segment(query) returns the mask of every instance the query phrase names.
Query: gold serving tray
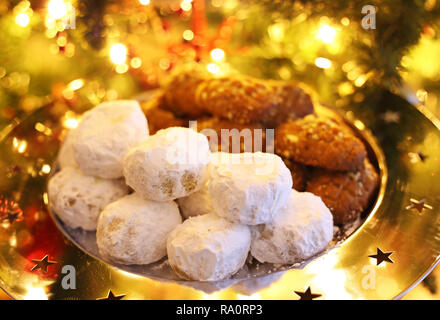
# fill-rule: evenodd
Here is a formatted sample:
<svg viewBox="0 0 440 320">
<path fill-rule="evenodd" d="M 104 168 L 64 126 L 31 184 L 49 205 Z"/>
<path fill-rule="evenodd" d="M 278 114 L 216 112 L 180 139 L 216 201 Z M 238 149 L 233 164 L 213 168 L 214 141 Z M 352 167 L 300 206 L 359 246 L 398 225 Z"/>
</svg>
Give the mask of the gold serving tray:
<svg viewBox="0 0 440 320">
<path fill-rule="evenodd" d="M 148 277 L 122 270 L 84 252 L 73 244 L 68 234 L 64 236 L 49 213 L 46 186 L 63 135 L 66 118 L 64 113 L 60 113 L 56 104 L 50 104 L 21 121 L 16 121 L 0 133 L 0 208 L 11 207 L 11 212 L 19 212 L 18 219 L 5 220 L 0 226 L 0 285 L 12 298 L 85 299 L 96 299 L 107 296 L 110 289 L 115 295 L 125 295 L 125 299 L 299 299 L 295 291 L 303 292 L 310 287 L 313 294 L 321 295 L 317 299 L 386 299 L 399 298 L 424 278 L 439 261 L 440 247 L 439 195 L 440 183 L 436 178 L 440 173 L 439 157 L 440 141 L 439 122 L 422 107 L 415 107 L 395 95 L 386 94 L 379 104 L 361 106 L 337 111 L 370 146 L 370 156 L 380 172 L 381 182 L 376 201 L 372 204 L 364 223 L 344 242 L 311 262 L 303 268 L 213 283 L 193 283 L 152 276 Z M 377 247 L 386 253 L 393 252 L 387 260 L 377 265 L 377 259 L 368 256 L 377 254 Z M 53 264 L 49 265 L 46 273 L 44 263 L 38 262 L 46 256 Z M 74 274 L 75 290 L 65 284 Z M 319 107 L 319 112 L 335 114 L 333 110 Z"/>
</svg>

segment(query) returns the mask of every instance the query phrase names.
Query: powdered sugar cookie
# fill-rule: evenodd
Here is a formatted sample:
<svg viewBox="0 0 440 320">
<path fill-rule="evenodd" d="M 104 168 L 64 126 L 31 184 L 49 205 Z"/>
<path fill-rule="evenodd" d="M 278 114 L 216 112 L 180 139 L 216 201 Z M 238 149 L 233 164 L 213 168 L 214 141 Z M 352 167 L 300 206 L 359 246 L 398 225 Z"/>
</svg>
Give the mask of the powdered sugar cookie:
<svg viewBox="0 0 440 320">
<path fill-rule="evenodd" d="M 113 261 L 124 264 L 148 264 L 159 260 L 166 255 L 166 240 L 168 235 L 175 227 L 181 223 L 181 218 L 177 205 L 174 201 L 164 202 L 158 202 L 144 199 L 135 192 L 118 200 L 110 204 L 104 209 L 99 218 L 96 237 L 99 251 L 103 256 Z"/>
<path fill-rule="evenodd" d="M 83 172 L 87 174 L 109 179 L 122 177 L 122 159 L 127 152 L 148 136 L 148 128 L 147 121 L 137 101 L 131 100 L 123 100 L 119 101 L 106 102 L 85 113 L 79 125 L 75 131 L 72 140 L 76 161 Z"/>
<path fill-rule="evenodd" d="M 179 127 L 173 127 L 158 131 L 156 134 L 146 139 L 139 145 L 131 150 L 124 159 L 123 164 L 123 171 L 127 184 L 144 197 L 148 199 L 159 201 L 165 201 L 172 200 L 189 195 L 202 187 L 208 178 L 210 155 L 208 140 L 205 136 L 191 129 Z"/>
<path fill-rule="evenodd" d="M 240 224 L 234 224 L 214 214 L 208 214 L 190 218 L 170 233 L 167 242 L 167 249 L 169 262 L 174 271 L 182 278 L 191 280 L 208 281 L 214 281 L 226 278 L 236 273 L 244 264 L 248 255 L 251 239 L 251 235 L 248 227 Z"/>
<path fill-rule="evenodd" d="M 78 165 L 75 159 L 75 154 L 72 143 L 73 141 L 74 129 L 68 132 L 60 148 L 60 150 L 58 156 L 58 162 L 60 166 L 61 169 L 68 167 L 74 167 L 78 168 Z"/>
<path fill-rule="evenodd" d="M 330 211 L 319 197 L 309 193 L 292 190 L 289 201 L 285 207 L 277 213 L 273 221 L 267 224 L 254 227 L 252 230 L 252 238 L 251 252 L 252 256 L 262 263 L 267 262 L 271 263 L 290 264 L 302 261 L 309 258 L 325 249 L 333 237 L 333 219 Z"/>
<path fill-rule="evenodd" d="M 71 167 L 66 167 L 51 178 L 48 185 L 48 191 L 51 205 L 55 212 L 63 222 L 73 228 L 81 227 L 86 230 L 95 230 L 97 225 L 98 216 L 106 205 L 122 197 L 128 193 L 128 188 L 122 180 L 112 180 L 99 178 L 85 175 L 82 171 L 77 168 Z"/>
<path fill-rule="evenodd" d="M 217 153 L 213 155 L 213 159 L 209 186 L 209 190 L 214 210 L 217 214 L 231 221 L 251 225 L 266 223 L 272 220 L 274 213 L 287 202 L 292 186 L 292 180 L 291 173 L 279 156 L 273 154 L 257 152 L 258 153 L 243 153 L 239 154 Z"/>
<path fill-rule="evenodd" d="M 213 212 L 213 209 L 208 186 L 209 180 L 201 189 L 189 195 L 189 196 L 177 199 L 178 204 L 182 215 L 185 218 L 201 215 Z"/>
</svg>

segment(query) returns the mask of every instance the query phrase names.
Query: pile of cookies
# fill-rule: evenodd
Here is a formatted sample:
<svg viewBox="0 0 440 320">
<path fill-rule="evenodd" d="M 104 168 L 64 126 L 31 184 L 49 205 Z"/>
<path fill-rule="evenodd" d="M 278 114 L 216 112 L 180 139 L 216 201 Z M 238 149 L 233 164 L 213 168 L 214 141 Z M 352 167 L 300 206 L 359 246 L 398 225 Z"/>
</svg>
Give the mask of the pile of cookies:
<svg viewBox="0 0 440 320">
<path fill-rule="evenodd" d="M 96 232 L 97 244 L 101 255 L 106 259 L 122 264 L 150 264 L 167 256 L 170 265 L 177 275 L 185 279 L 204 281 L 215 281 L 230 277 L 243 267 L 249 254 L 262 263 L 293 264 L 305 260 L 324 250 L 333 238 L 333 216 L 322 200 L 313 194 L 294 190 L 291 172 L 280 157 L 271 153 L 211 153 L 207 137 L 190 128 L 174 127 L 160 130 L 150 136 L 148 122 L 137 101 L 115 101 L 104 103 L 85 113 L 78 127 L 70 132 L 60 151 L 59 158 L 60 170 L 50 178 L 48 189 L 50 207 L 67 226 Z"/>
<path fill-rule="evenodd" d="M 320 196 L 333 213 L 335 224 L 342 225 L 355 221 L 368 206 L 378 184 L 378 174 L 368 158 L 366 149 L 362 141 L 355 136 L 350 128 L 334 119 L 309 115 L 304 118 L 283 123 L 277 128 L 275 138 L 275 149 L 284 159 L 298 181 L 297 189 L 307 191 Z"/>
<path fill-rule="evenodd" d="M 334 217 L 335 224 L 341 226 L 360 220 L 360 216 L 369 206 L 379 183 L 379 178 L 375 168 L 369 161 L 365 145 L 342 120 L 317 114 L 310 96 L 302 87 L 296 84 L 270 80 L 262 80 L 239 75 L 231 75 L 216 77 L 199 65 L 186 65 L 175 73 L 155 98 L 143 104 L 142 107 L 149 120 L 150 128 L 157 130 L 176 125 L 188 125 L 188 120 L 197 120 L 197 130 L 201 131 L 207 128 L 214 130 L 221 139 L 218 149 L 230 152 L 240 152 L 271 151 L 272 146 L 263 145 L 261 149 L 256 149 L 253 143 L 247 149 L 243 142 L 238 150 L 232 150 L 229 139 L 221 136 L 221 131 L 235 129 L 239 131 L 249 129 L 252 134 L 260 129 L 265 133 L 267 129 L 275 129 L 274 152 L 282 157 L 292 174 L 294 188 L 299 191 L 307 191 L 319 196 L 330 209 Z"/>
</svg>

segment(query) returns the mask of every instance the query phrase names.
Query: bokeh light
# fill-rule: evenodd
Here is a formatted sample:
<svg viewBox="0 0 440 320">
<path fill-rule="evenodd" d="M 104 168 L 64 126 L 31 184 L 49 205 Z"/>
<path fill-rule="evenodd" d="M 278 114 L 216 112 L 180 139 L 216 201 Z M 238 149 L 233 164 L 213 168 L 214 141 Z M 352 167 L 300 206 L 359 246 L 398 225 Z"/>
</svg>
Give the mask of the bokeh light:
<svg viewBox="0 0 440 320">
<path fill-rule="evenodd" d="M 126 61 L 127 55 L 127 50 L 126 46 L 120 43 L 113 44 L 110 50 L 110 58 L 113 63 L 117 65 L 122 64 Z"/>
<path fill-rule="evenodd" d="M 127 64 L 125 63 L 121 63 L 116 66 L 116 72 L 120 74 L 122 74 L 128 71 L 129 68 Z"/>
<path fill-rule="evenodd" d="M 315 59 L 315 65 L 320 68 L 325 69 L 326 69 L 330 68 L 332 64 L 330 60 L 322 57 L 319 57 Z"/>
<path fill-rule="evenodd" d="M 78 90 L 83 87 L 84 83 L 84 80 L 82 79 L 77 79 L 75 80 L 74 80 L 68 84 L 68 86 L 71 90 L 75 91 Z"/>
<path fill-rule="evenodd" d="M 180 8 L 184 11 L 191 11 L 192 7 L 192 0 L 182 0 L 180 4 Z"/>
<path fill-rule="evenodd" d="M 26 300 L 48 300 L 48 297 L 44 289 L 40 287 L 29 287 L 27 292 L 25 296 L 23 297 L 25 301 Z"/>
<path fill-rule="evenodd" d="M 210 53 L 211 57 L 213 60 L 218 62 L 223 60 L 225 57 L 225 53 L 222 49 L 218 48 L 214 48 Z"/>
<path fill-rule="evenodd" d="M 25 27 L 29 24 L 30 20 L 30 18 L 27 13 L 21 12 L 23 13 L 19 13 L 15 18 L 15 21 L 17 25 L 21 27 Z"/>
<path fill-rule="evenodd" d="M 208 63 L 206 67 L 209 72 L 213 74 L 219 74 L 221 70 L 220 71 L 220 67 L 216 64 L 214 63 L 210 63 L 209 65 Z"/>
<path fill-rule="evenodd" d="M 183 36 L 184 40 L 190 41 L 193 40 L 194 36 L 194 35 L 193 31 L 188 29 L 183 32 Z"/>
<path fill-rule="evenodd" d="M 137 57 L 135 57 L 131 59 L 130 63 L 131 67 L 136 69 L 141 67 L 142 66 L 142 62 L 141 58 Z"/>
<path fill-rule="evenodd" d="M 323 42 L 327 44 L 329 44 L 333 42 L 336 36 L 336 32 L 337 33 L 335 28 L 327 24 L 323 24 L 319 29 L 316 36 L 319 39 Z"/>
<path fill-rule="evenodd" d="M 56 19 L 60 19 L 67 15 L 68 11 L 68 8 L 66 2 L 62 0 L 50 0 L 48 4 L 48 13 L 51 18 Z"/>
</svg>

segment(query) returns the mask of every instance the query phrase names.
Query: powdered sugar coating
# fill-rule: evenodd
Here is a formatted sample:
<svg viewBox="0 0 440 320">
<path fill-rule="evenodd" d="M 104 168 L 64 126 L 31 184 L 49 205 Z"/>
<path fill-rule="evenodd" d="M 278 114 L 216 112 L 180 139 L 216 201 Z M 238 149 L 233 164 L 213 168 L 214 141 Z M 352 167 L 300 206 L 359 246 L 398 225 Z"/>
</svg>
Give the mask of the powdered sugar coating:
<svg viewBox="0 0 440 320">
<path fill-rule="evenodd" d="M 95 230 L 97 225 L 98 216 L 106 205 L 122 197 L 128 193 L 128 188 L 122 180 L 112 180 L 99 178 L 85 175 L 82 171 L 77 168 L 71 167 L 66 167 L 52 177 L 49 182 L 48 187 L 48 191 L 51 205 L 55 212 L 63 222 L 73 228 L 82 228 L 85 230 Z"/>
<path fill-rule="evenodd" d="M 258 261 L 263 262 L 287 264 L 291 264 L 302 261 L 309 258 L 325 249 L 333 237 L 333 218 L 331 213 L 320 198 L 310 193 L 292 190 L 288 204 L 283 209 L 278 212 L 273 221 L 265 225 L 257 226 L 252 229 L 252 238 L 251 253 Z"/>
<path fill-rule="evenodd" d="M 251 237 L 250 231 L 248 227 L 240 224 L 234 224 L 212 213 L 190 218 L 170 233 L 167 242 L 167 249 L 169 262 L 174 271 L 182 278 L 191 280 L 208 281 L 214 281 L 226 278 L 236 273 L 244 265 L 249 252 Z"/>
<path fill-rule="evenodd" d="M 122 177 L 122 160 L 126 153 L 148 136 L 148 126 L 147 121 L 137 101 L 131 100 L 121 100 L 119 101 L 105 102 L 85 113 L 73 136 L 73 146 L 77 163 L 83 172 L 87 174 L 109 179 Z"/>
<path fill-rule="evenodd" d="M 219 215 L 231 221 L 249 225 L 255 225 L 265 223 L 271 221 L 276 211 L 286 204 L 289 197 L 292 186 L 292 179 L 290 171 L 285 165 L 280 157 L 274 154 L 258 152 L 256 153 L 247 153 L 235 154 L 221 153 L 213 154 L 213 157 L 209 190 L 214 211 Z"/>
<path fill-rule="evenodd" d="M 75 159 L 75 154 L 72 142 L 73 142 L 73 138 L 75 129 L 69 130 L 60 148 L 60 150 L 58 156 L 58 162 L 60 166 L 61 169 L 68 167 L 72 167 L 79 168 L 77 163 Z"/>
<path fill-rule="evenodd" d="M 160 130 L 154 135 L 147 138 L 139 145 L 131 150 L 125 157 L 123 161 L 123 171 L 127 184 L 140 194 L 147 199 L 158 201 L 168 201 L 187 196 L 201 188 L 207 180 L 209 172 L 210 152 L 207 137 L 191 129 L 180 127 L 172 127 L 166 129 Z"/>
<path fill-rule="evenodd" d="M 110 204 L 104 209 L 99 218 L 96 237 L 100 254 L 106 258 L 121 264 L 148 264 L 159 260 L 166 255 L 166 240 L 169 233 L 178 225 L 182 222 L 178 207 L 174 201 L 164 202 L 158 202 L 149 200 L 142 198 L 138 193 L 134 193 L 118 200 Z"/>
<path fill-rule="evenodd" d="M 185 218 L 201 215 L 213 212 L 213 209 L 208 186 L 210 180 L 199 190 L 189 195 L 189 196 L 177 199 L 178 204 L 182 215 Z"/>
</svg>

